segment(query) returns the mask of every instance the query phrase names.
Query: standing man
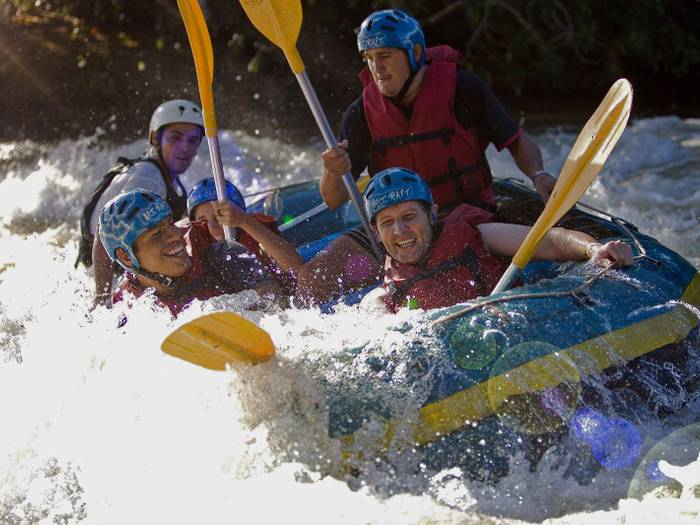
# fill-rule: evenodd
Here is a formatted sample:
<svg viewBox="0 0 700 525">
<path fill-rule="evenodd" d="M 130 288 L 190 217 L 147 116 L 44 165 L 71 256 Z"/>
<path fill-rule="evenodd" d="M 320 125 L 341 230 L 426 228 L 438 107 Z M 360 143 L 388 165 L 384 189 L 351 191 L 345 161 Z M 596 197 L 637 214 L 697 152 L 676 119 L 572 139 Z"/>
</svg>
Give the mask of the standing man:
<svg viewBox="0 0 700 525">
<path fill-rule="evenodd" d="M 100 238 L 98 219 L 101 211 L 107 202 L 122 192 L 137 188 L 149 190 L 163 197 L 172 210 L 176 220 L 186 216 L 187 206 L 187 193 L 179 178 L 190 166 L 196 154 L 204 133 L 202 116 L 200 106 L 189 101 L 176 99 L 167 101 L 157 107 L 152 116 L 149 127 L 149 143 L 146 152 L 138 159 L 118 158 L 118 164 L 107 173 L 86 204 L 81 219 L 81 244 L 76 267 L 81 261 L 87 266 L 93 263 L 96 288 L 95 302 L 106 302 L 111 296 L 110 290 L 114 273 L 111 259 L 105 251 Z"/>
<path fill-rule="evenodd" d="M 360 74 L 364 92 L 346 111 L 341 122 L 339 146 L 322 153 L 324 168 L 320 183 L 321 196 L 329 207 L 337 208 L 349 198 L 342 181 L 343 173 L 350 171 L 356 179 L 366 167 L 371 177 L 383 168 L 406 167 L 418 172 L 429 183 L 436 202 L 444 212 L 464 202 L 493 211 L 495 203 L 491 186 L 492 176 L 484 151 L 491 142 L 499 150 L 508 149 L 520 171 L 530 178 L 543 200 L 547 200 L 556 180 L 544 170 L 540 149 L 513 121 L 487 85 L 476 76 L 457 67 L 458 52 L 447 46 L 426 48 L 422 27 L 411 15 L 399 10 L 383 10 L 371 14 L 362 23 L 358 36 L 358 48 L 367 66 Z M 308 275 L 300 275 L 300 286 L 307 279 L 316 281 L 317 298 L 325 300 L 324 294 L 342 293 L 343 289 L 366 286 L 379 276 L 381 264 L 373 255 L 364 231 L 353 230 L 337 239 L 325 254 L 316 258 L 315 265 L 308 265 Z M 365 279 L 354 282 L 352 276 L 365 274 Z M 357 265 L 367 268 L 367 272 L 357 272 Z M 353 261 L 350 268 L 345 261 Z"/>
</svg>

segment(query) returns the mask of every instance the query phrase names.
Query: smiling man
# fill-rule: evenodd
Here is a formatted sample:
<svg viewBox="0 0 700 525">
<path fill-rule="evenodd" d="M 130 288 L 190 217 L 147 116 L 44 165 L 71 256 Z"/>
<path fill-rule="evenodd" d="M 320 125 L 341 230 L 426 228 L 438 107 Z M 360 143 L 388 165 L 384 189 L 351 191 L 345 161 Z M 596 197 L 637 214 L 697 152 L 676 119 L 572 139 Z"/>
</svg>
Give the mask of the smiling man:
<svg viewBox="0 0 700 525">
<path fill-rule="evenodd" d="M 189 168 L 196 154 L 204 133 L 201 111 L 198 105 L 186 100 L 176 99 L 167 101 L 156 108 L 150 120 L 147 151 L 140 157 L 135 159 L 119 158 L 117 164 L 106 174 L 85 205 L 81 219 L 81 242 L 76 268 L 80 262 L 88 266 L 94 263 L 94 273 L 96 285 L 96 302 L 104 301 L 110 297 L 110 289 L 114 275 L 110 258 L 104 251 L 98 229 L 98 217 L 105 204 L 120 193 L 131 189 L 140 188 L 152 191 L 164 198 L 178 220 L 185 215 L 187 192 L 179 179 Z"/>
<path fill-rule="evenodd" d="M 195 299 L 203 300 L 226 293 L 234 293 L 253 288 L 260 294 L 278 299 L 284 296 L 282 281 L 285 276 L 272 274 L 252 252 L 237 242 L 217 242 L 210 234 L 205 223 L 194 223 L 184 229 L 173 222 L 173 212 L 165 200 L 153 191 L 137 189 L 122 193 L 106 204 L 99 217 L 101 241 L 108 256 L 126 271 L 112 297 L 112 302 L 121 301 L 127 292 L 138 297 L 151 288 L 159 302 L 176 315 Z"/>
<path fill-rule="evenodd" d="M 426 47 L 423 31 L 417 20 L 403 10 L 389 9 L 372 13 L 363 21 L 357 36 L 357 47 L 366 65 L 359 75 L 363 94 L 351 104 L 343 115 L 339 133 L 340 145 L 322 153 L 323 171 L 320 182 L 321 195 L 329 208 L 337 208 L 349 199 L 341 176 L 349 171 L 356 180 L 366 168 L 371 176 L 385 168 L 403 166 L 418 172 L 430 185 L 435 200 L 443 212 L 465 202 L 492 211 L 495 203 L 491 186 L 492 174 L 484 152 L 491 143 L 500 151 L 507 149 L 521 172 L 530 179 L 541 198 L 547 200 L 556 180 L 544 170 L 541 152 L 536 144 L 514 121 L 488 86 L 474 74 L 458 67 L 459 52 L 447 46 Z M 306 284 L 307 275 L 300 275 L 300 286 L 316 289 L 319 301 L 350 288 L 361 288 L 375 281 L 381 269 L 381 261 L 374 256 L 366 232 L 356 228 L 337 238 L 327 252 L 308 267 L 310 275 L 318 279 L 316 287 Z M 347 261 L 360 261 L 369 269 L 359 281 L 353 277 L 358 274 Z"/>
<path fill-rule="evenodd" d="M 437 208 L 428 185 L 418 174 L 405 168 L 389 168 L 378 173 L 371 181 L 365 191 L 366 210 L 376 233 L 387 253 L 384 269 L 384 286 L 367 299 L 380 298 L 393 313 L 403 306 L 427 309 L 448 306 L 489 294 L 507 267 L 504 257 L 512 257 L 531 229 L 527 226 L 493 222 L 493 214 L 466 204 L 458 206 L 442 221 L 437 221 Z M 630 265 L 633 261 L 631 247 L 620 241 L 612 241 L 602 245 L 588 234 L 561 228 L 553 228 L 547 234 L 535 252 L 535 258 L 561 261 L 590 259 L 595 264 Z"/>
</svg>

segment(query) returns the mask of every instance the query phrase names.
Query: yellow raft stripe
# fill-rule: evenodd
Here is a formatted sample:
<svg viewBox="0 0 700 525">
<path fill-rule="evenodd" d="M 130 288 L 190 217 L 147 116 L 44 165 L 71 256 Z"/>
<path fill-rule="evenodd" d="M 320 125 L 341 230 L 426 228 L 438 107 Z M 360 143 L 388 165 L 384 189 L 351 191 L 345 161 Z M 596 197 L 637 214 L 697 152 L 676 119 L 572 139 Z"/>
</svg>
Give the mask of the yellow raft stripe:
<svg viewBox="0 0 700 525">
<path fill-rule="evenodd" d="M 698 323 L 697 315 L 684 306 L 680 305 L 670 311 L 627 327 L 588 340 L 553 354 L 536 359 L 510 371 L 423 407 L 419 412 L 419 422 L 415 430 L 414 443 L 421 445 L 433 441 L 470 423 L 492 415 L 494 410 L 489 401 L 489 393 L 497 392 L 500 400 L 508 396 L 543 390 L 574 379 L 571 374 L 555 375 L 549 371 L 562 371 L 562 363 L 573 363 L 581 375 L 592 375 L 622 362 L 644 355 L 664 346 L 683 340 Z M 680 301 L 700 307 L 700 275 L 697 271 Z M 399 421 L 388 421 L 388 430 L 397 425 Z"/>
</svg>

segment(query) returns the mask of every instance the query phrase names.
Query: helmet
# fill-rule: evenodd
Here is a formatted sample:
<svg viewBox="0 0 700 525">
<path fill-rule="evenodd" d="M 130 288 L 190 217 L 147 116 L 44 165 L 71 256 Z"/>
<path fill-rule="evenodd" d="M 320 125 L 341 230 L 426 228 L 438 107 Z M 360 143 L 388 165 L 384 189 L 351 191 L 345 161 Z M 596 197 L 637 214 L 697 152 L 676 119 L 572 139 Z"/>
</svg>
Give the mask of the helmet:
<svg viewBox="0 0 700 525">
<path fill-rule="evenodd" d="M 387 168 L 373 176 L 364 193 L 366 209 L 371 222 L 379 211 L 399 203 L 416 200 L 424 202 L 431 207 L 433 203 L 432 195 L 428 184 L 417 173 L 406 168 Z"/>
<path fill-rule="evenodd" d="M 186 100 L 178 99 L 167 101 L 158 106 L 152 115 L 149 127 L 149 137 L 154 131 L 158 131 L 164 126 L 176 123 L 182 123 L 193 124 L 203 128 L 204 126 L 201 108 L 196 104 Z"/>
<path fill-rule="evenodd" d="M 189 193 L 187 200 L 187 210 L 191 220 L 195 207 L 203 203 L 218 200 L 214 178 L 208 178 L 199 181 L 192 189 Z M 243 197 L 240 191 L 230 182 L 227 179 L 225 182 L 227 198 L 235 205 L 245 211 L 246 205 Z"/>
<path fill-rule="evenodd" d="M 133 249 L 133 245 L 137 238 L 147 230 L 155 226 L 172 214 L 171 208 L 161 196 L 154 192 L 142 189 L 134 189 L 120 194 L 107 202 L 99 217 L 100 237 L 106 251 L 112 260 L 128 269 L 116 256 L 116 249 L 121 248 L 126 251 L 135 269 L 140 269 L 139 264 Z"/>
<path fill-rule="evenodd" d="M 412 72 L 417 71 L 425 62 L 425 38 L 421 27 L 418 21 L 406 12 L 394 9 L 373 12 L 361 24 L 357 39 L 359 52 L 369 49 L 386 47 L 402 49 L 407 52 Z M 414 59 L 413 48 L 418 43 L 421 47 L 421 55 L 417 64 Z"/>
</svg>

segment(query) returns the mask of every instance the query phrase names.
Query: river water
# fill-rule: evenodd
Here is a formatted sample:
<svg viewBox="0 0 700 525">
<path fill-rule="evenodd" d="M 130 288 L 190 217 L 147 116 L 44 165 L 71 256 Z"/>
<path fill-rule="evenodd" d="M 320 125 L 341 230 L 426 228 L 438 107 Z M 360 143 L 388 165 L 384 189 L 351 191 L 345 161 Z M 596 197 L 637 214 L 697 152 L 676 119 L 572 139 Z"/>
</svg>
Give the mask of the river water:
<svg viewBox="0 0 700 525">
<path fill-rule="evenodd" d="M 24 142 L 0 144 L 0 383 L 0 523 L 235 523 L 283 521 L 293 523 L 632 523 L 699 523 L 700 501 L 693 487 L 700 484 L 698 401 L 690 394 L 685 409 L 669 421 L 649 423 L 641 455 L 683 449 L 686 454 L 658 467 L 673 482 L 644 496 L 633 469 L 602 471 L 593 482 L 582 484 L 566 475 L 555 457 L 545 456 L 533 472 L 525 462 L 514 461 L 508 475 L 493 486 L 474 481 L 457 469 L 434 472 L 417 480 L 402 470 L 376 469 L 349 483 L 341 478 L 339 444 L 327 435 L 328 416 L 316 370 L 324 370 L 325 380 L 352 384 L 362 373 L 336 364 L 347 348 L 391 349 L 401 366 L 400 348 L 411 346 L 410 335 L 396 329 L 404 319 L 400 316 L 376 320 L 352 306 L 327 316 L 314 309 L 248 311 L 256 298 L 249 292 L 193 305 L 177 323 L 146 299 L 127 307 L 89 309 L 92 277 L 84 268 L 74 270 L 78 214 L 88 194 L 118 155 L 138 155 L 145 144 L 141 141 L 121 148 L 103 142 L 101 129 L 92 136 L 50 144 Z M 700 267 L 700 120 L 669 116 L 632 121 L 600 175 L 583 200 L 629 220 Z M 240 366 L 226 372 L 211 372 L 160 353 L 160 341 L 183 320 L 221 308 L 232 309 L 259 323 L 272 335 L 280 358 L 256 367 Z M 226 175 L 248 193 L 314 178 L 319 171 L 318 147 L 305 148 L 226 131 L 220 135 Z M 535 135 L 550 171 L 558 171 L 576 137 L 576 130 L 552 127 Z M 507 154 L 488 153 L 496 176 L 517 176 Z M 203 146 L 186 181 L 189 186 L 209 172 L 208 154 Z M 387 385 L 385 394 L 410 407 L 412 401 L 399 386 Z"/>
</svg>

